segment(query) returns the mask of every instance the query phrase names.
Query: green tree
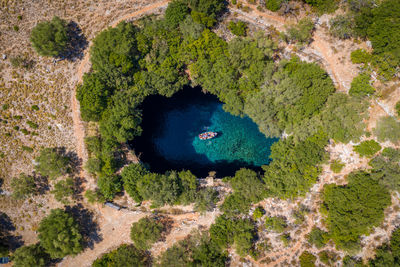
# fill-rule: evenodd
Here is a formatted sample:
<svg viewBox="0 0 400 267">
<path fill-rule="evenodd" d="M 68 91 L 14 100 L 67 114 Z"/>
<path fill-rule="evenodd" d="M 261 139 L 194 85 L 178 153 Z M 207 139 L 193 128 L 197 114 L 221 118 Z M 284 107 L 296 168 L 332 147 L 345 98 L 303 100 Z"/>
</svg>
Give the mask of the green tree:
<svg viewBox="0 0 400 267">
<path fill-rule="evenodd" d="M 48 176 L 51 179 L 55 179 L 59 177 L 68 173 L 70 169 L 70 158 L 64 156 L 60 149 L 56 148 L 42 148 L 40 152 L 39 156 L 35 158 L 36 163 L 35 170 L 44 176 Z"/>
<path fill-rule="evenodd" d="M 315 266 L 316 256 L 307 251 L 305 251 L 300 255 L 299 260 L 300 258 L 300 266 L 303 267 L 313 267 Z"/>
<path fill-rule="evenodd" d="M 374 86 L 373 88 L 370 84 L 370 75 L 366 73 L 362 73 L 353 79 L 353 80 L 351 84 L 351 89 L 350 87 L 349 94 L 352 96 L 367 96 L 372 95 L 375 91 Z"/>
<path fill-rule="evenodd" d="M 191 203 L 195 201 L 198 191 L 199 183 L 196 176 L 193 174 L 188 170 L 189 171 L 179 171 L 178 176 L 180 181 L 181 187 L 180 201 L 185 205 Z"/>
<path fill-rule="evenodd" d="M 22 172 L 18 178 L 14 177 L 11 181 L 11 188 L 13 192 L 12 195 L 15 199 L 25 199 L 30 197 L 38 192 L 38 190 L 34 177 L 23 173 Z"/>
<path fill-rule="evenodd" d="M 111 94 L 111 90 L 102 82 L 98 74 L 94 73 L 85 74 L 83 77 L 83 84 L 78 86 L 77 92 L 77 96 L 76 96 L 80 103 L 80 108 L 82 119 L 86 121 L 98 121 L 101 117 L 102 112 L 107 108 L 108 100 Z"/>
<path fill-rule="evenodd" d="M 122 191 L 122 185 L 121 180 L 119 176 L 113 174 L 109 175 L 105 174 L 101 174 L 98 179 L 97 184 L 101 193 L 105 198 L 107 200 L 111 200 L 114 198 L 115 194 L 121 191 Z"/>
<path fill-rule="evenodd" d="M 331 35 L 337 38 L 342 39 L 346 39 L 350 38 L 354 36 L 354 32 L 353 30 L 354 26 L 354 22 L 351 16 L 347 15 L 339 15 L 329 20 L 330 26 L 329 31 Z"/>
<path fill-rule="evenodd" d="M 307 44 L 311 42 L 314 28 L 314 24 L 310 18 L 302 18 L 297 24 L 292 26 L 287 29 L 286 39 L 291 42 L 298 42 L 303 45 L 303 44 Z"/>
<path fill-rule="evenodd" d="M 138 61 L 141 55 L 137 50 L 137 46 L 135 36 L 137 30 L 135 28 L 131 23 L 121 22 L 114 28 L 109 28 L 103 31 L 94 38 L 90 51 L 90 58 L 93 69 L 101 79 L 105 81 L 107 86 L 113 88 L 126 88 L 132 79 L 132 75 L 138 67 Z"/>
<path fill-rule="evenodd" d="M 76 255 L 82 251 L 82 236 L 78 225 L 72 216 L 63 210 L 59 209 L 53 209 L 48 216 L 43 219 L 40 223 L 38 230 L 39 234 L 38 236 L 41 245 L 50 256 L 53 259 L 66 257 L 64 256 L 69 255 Z"/>
<path fill-rule="evenodd" d="M 55 15 L 51 21 L 46 21 L 38 23 L 32 30 L 30 40 L 33 46 L 37 53 L 43 56 L 50 56 L 55 57 L 60 55 L 66 51 L 68 45 L 69 39 L 69 35 L 68 37 L 66 22 Z"/>
<path fill-rule="evenodd" d="M 124 244 L 108 253 L 104 254 L 99 258 L 94 261 L 92 265 L 94 267 L 117 267 L 128 266 L 147 267 L 151 266 L 151 259 L 146 251 L 141 250 L 132 245 Z"/>
<path fill-rule="evenodd" d="M 144 175 L 149 173 L 147 169 L 141 164 L 137 164 L 131 164 L 125 167 L 122 172 L 121 175 L 123 183 L 124 188 L 129 195 L 130 196 L 138 203 L 142 201 L 143 199 L 142 197 L 137 190 L 137 182 L 142 179 Z"/>
<path fill-rule="evenodd" d="M 169 27 L 174 28 L 175 28 L 183 21 L 184 21 L 189 12 L 188 4 L 181 0 L 174 0 L 168 4 L 168 6 L 165 12 L 165 20 Z"/>
<path fill-rule="evenodd" d="M 351 59 L 352 63 L 357 64 L 361 64 L 361 63 L 365 64 L 369 63 L 372 59 L 372 55 L 365 50 L 363 49 L 358 49 L 351 52 Z"/>
<path fill-rule="evenodd" d="M 228 28 L 234 35 L 239 36 L 246 36 L 247 32 L 247 25 L 245 22 L 241 21 L 233 22 L 235 21 L 230 21 Z"/>
<path fill-rule="evenodd" d="M 163 231 L 165 231 L 164 225 L 155 218 L 151 217 L 145 217 L 136 222 L 132 224 L 131 229 L 130 235 L 131 239 L 134 243 L 137 248 L 145 250 L 146 249 L 150 249 L 154 242 L 159 241 L 162 236 Z"/>
<path fill-rule="evenodd" d="M 215 190 L 211 188 L 208 188 L 199 190 L 196 196 L 196 198 L 194 206 L 194 210 L 199 211 L 197 212 L 203 213 L 207 211 L 211 211 L 215 208 L 215 204 L 216 204 L 219 198 L 219 193 Z"/>
<path fill-rule="evenodd" d="M 307 236 L 308 241 L 309 243 L 314 245 L 319 249 L 324 247 L 329 240 L 329 237 L 328 233 L 316 227 L 313 227 L 311 231 Z"/>
<path fill-rule="evenodd" d="M 381 223 L 384 217 L 384 210 L 391 202 L 391 198 L 389 192 L 366 172 L 359 171 L 351 173 L 347 178 L 349 183 L 344 186 L 339 186 L 334 184 L 326 185 L 324 189 L 323 198 L 323 203 L 322 208 L 326 210 L 327 214 L 327 224 L 331 238 L 339 249 L 343 249 L 349 251 L 353 251 L 359 249 L 359 239 L 361 235 L 369 233 L 373 226 L 377 226 Z"/>
<path fill-rule="evenodd" d="M 265 2 L 266 8 L 274 12 L 278 11 L 280 9 L 283 2 L 283 0 L 266 0 Z"/>
<path fill-rule="evenodd" d="M 59 181 L 54 185 L 54 189 L 51 192 L 54 196 L 56 200 L 64 204 L 68 204 L 69 202 L 68 198 L 70 197 L 74 194 L 75 190 L 75 186 L 73 178 L 69 177 L 66 177 L 68 178 Z"/>
<path fill-rule="evenodd" d="M 342 93 L 335 93 L 328 98 L 326 105 L 321 112 L 320 118 L 323 129 L 327 133 L 329 137 L 339 142 L 347 143 L 351 141 L 358 142 L 359 138 L 364 134 L 365 124 L 363 121 L 368 115 L 367 109 L 370 104 L 365 100 L 361 100 Z"/>
<path fill-rule="evenodd" d="M 400 189 L 400 151 L 396 149 L 390 148 L 385 148 L 380 155 L 377 156 L 370 161 L 369 164 L 372 168 L 371 175 L 374 179 L 378 181 L 384 186 L 388 189 L 392 191 Z"/>
<path fill-rule="evenodd" d="M 13 254 L 11 259 L 13 263 L 13 266 L 18 267 L 26 267 L 31 266 L 42 267 L 47 266 L 50 259 L 48 254 L 44 252 L 43 248 L 38 244 L 36 244 L 32 245 L 19 247 Z"/>
<path fill-rule="evenodd" d="M 364 141 L 358 145 L 354 146 L 354 151 L 356 151 L 360 156 L 371 157 L 381 150 L 382 147 L 381 147 L 379 143 L 378 143 L 374 140 L 366 140 L 368 141 Z"/>
<path fill-rule="evenodd" d="M 337 159 L 333 161 L 332 161 L 330 165 L 330 170 L 334 172 L 335 173 L 340 173 L 343 168 L 346 165 L 343 163 L 338 159 Z"/>
<path fill-rule="evenodd" d="M 287 224 L 285 219 L 281 217 L 266 217 L 265 220 L 265 227 L 269 230 L 271 230 L 280 233 L 284 232 L 287 227 Z"/>
<path fill-rule="evenodd" d="M 393 143 L 397 143 L 400 139 L 400 122 L 398 122 L 395 118 L 390 116 L 385 116 L 387 117 L 382 117 L 378 119 L 375 130 L 374 128 L 373 131 L 375 135 L 376 135 L 379 142 L 387 141 L 391 141 Z"/>
</svg>

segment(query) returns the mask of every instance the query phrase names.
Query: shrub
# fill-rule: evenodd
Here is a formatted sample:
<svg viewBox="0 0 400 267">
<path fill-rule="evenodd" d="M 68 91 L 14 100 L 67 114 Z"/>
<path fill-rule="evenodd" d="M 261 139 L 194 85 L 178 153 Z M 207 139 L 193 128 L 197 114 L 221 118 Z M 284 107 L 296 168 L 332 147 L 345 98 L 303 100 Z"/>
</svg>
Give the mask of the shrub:
<svg viewBox="0 0 400 267">
<path fill-rule="evenodd" d="M 314 245 L 319 249 L 325 246 L 329 239 L 329 237 L 328 233 L 316 227 L 313 227 L 311 231 L 307 236 L 308 242 Z"/>
<path fill-rule="evenodd" d="M 315 262 L 317 258 L 314 255 L 307 251 L 305 251 L 300 255 L 299 260 L 300 258 L 300 266 L 303 267 L 313 267 L 315 266 Z"/>
<path fill-rule="evenodd" d="M 213 210 L 219 198 L 219 193 L 215 190 L 211 188 L 205 188 L 207 189 L 203 189 L 199 190 L 196 196 L 196 200 L 194 206 L 194 210 L 199 212 L 202 213 Z"/>
<path fill-rule="evenodd" d="M 327 213 L 327 218 L 326 222 L 331 238 L 335 243 L 338 249 L 343 249 L 347 251 L 354 252 L 359 249 L 359 239 L 361 235 L 369 233 L 374 226 L 378 226 L 382 221 L 384 217 L 384 209 L 391 204 L 391 198 L 388 190 L 371 177 L 369 173 L 360 171 L 349 174 L 347 178 L 348 184 L 344 186 L 333 184 L 325 185 L 323 195 L 323 204 L 321 209 Z"/>
<path fill-rule="evenodd" d="M 51 56 L 53 57 L 58 56 L 63 53 L 66 49 L 68 44 L 69 38 L 67 32 L 67 27 L 65 21 L 55 16 L 51 21 L 47 21 L 38 23 L 33 29 L 31 33 L 30 40 L 33 46 L 37 53 L 43 56 Z"/>
<path fill-rule="evenodd" d="M 181 0 L 175 0 L 171 2 L 170 2 L 165 12 L 165 20 L 168 26 L 172 28 L 176 28 L 179 24 L 180 22 L 184 21 L 189 12 L 188 4 Z"/>
<path fill-rule="evenodd" d="M 265 227 L 270 230 L 277 231 L 275 232 L 281 233 L 286 230 L 287 225 L 286 221 L 284 218 L 280 217 L 266 217 L 265 220 Z"/>
<path fill-rule="evenodd" d="M 284 0 L 266 0 L 265 3 L 266 8 L 274 12 L 278 11 L 281 7 L 281 5 L 283 1 Z"/>
<path fill-rule="evenodd" d="M 370 84 L 370 75 L 366 73 L 362 73 L 353 79 L 353 80 L 351 84 L 351 89 L 350 87 L 349 94 L 352 96 L 367 96 L 373 94 L 375 91 L 374 86 L 373 88 Z"/>
<path fill-rule="evenodd" d="M 36 105 L 32 105 L 31 108 L 32 110 L 37 111 L 39 110 L 39 107 Z"/>
<path fill-rule="evenodd" d="M 18 32 L 19 30 L 19 26 L 15 25 L 13 27 L 14 31 Z"/>
<path fill-rule="evenodd" d="M 260 206 L 257 206 L 253 213 L 253 219 L 256 220 L 260 218 L 265 214 L 265 210 Z"/>
<path fill-rule="evenodd" d="M 22 147 L 21 147 L 23 151 L 29 152 L 30 153 L 31 153 L 35 150 L 31 147 L 22 145 Z"/>
<path fill-rule="evenodd" d="M 94 158 L 92 157 L 88 159 L 85 165 L 85 168 L 89 173 L 94 174 L 99 173 L 101 171 L 102 163 L 98 158 Z"/>
<path fill-rule="evenodd" d="M 134 242 L 135 246 L 141 249 L 150 249 L 153 243 L 154 243 L 160 239 L 164 230 L 164 225 L 160 222 L 158 222 L 155 218 L 151 217 L 146 217 L 141 219 L 137 222 L 132 224 L 130 236 L 132 241 Z"/>
<path fill-rule="evenodd" d="M 151 266 L 150 262 L 150 258 L 146 252 L 137 248 L 132 245 L 127 245 L 125 244 L 112 251 L 108 253 L 104 254 L 99 258 L 94 261 L 92 265 L 94 267 L 101 267 L 134 266 L 142 267 L 143 266 Z"/>
<path fill-rule="evenodd" d="M 347 15 L 339 15 L 329 20 L 330 26 L 330 30 L 329 30 L 331 35 L 337 38 L 343 39 L 347 39 L 352 37 L 354 35 L 353 28 L 354 27 L 353 22 L 351 17 Z"/>
<path fill-rule="evenodd" d="M 142 178 L 145 174 L 149 173 L 147 169 L 141 164 L 140 163 L 138 164 L 131 164 L 125 167 L 122 172 L 121 175 L 123 183 L 124 188 L 128 195 L 132 197 L 138 203 L 142 201 L 143 199 L 142 197 L 137 190 L 137 182 L 142 179 Z"/>
<path fill-rule="evenodd" d="M 21 173 L 19 177 L 20 178 L 13 178 L 11 181 L 11 188 L 13 192 L 12 195 L 15 199 L 25 199 L 31 196 L 36 193 L 37 193 L 37 186 L 34 177 Z"/>
<path fill-rule="evenodd" d="M 332 251 L 325 250 L 318 253 L 318 258 L 319 256 L 320 261 L 328 266 L 334 266 L 335 262 L 339 260 L 337 259 L 341 259 L 340 258 L 336 253 Z"/>
<path fill-rule="evenodd" d="M 9 105 L 7 104 L 3 104 L 2 107 L 3 110 L 7 110 L 9 107 Z"/>
<path fill-rule="evenodd" d="M 112 174 L 111 175 L 101 174 L 99 178 L 98 179 L 97 184 L 101 193 L 107 200 L 111 200 L 114 198 L 115 194 L 121 191 L 122 189 L 122 185 L 120 177 L 116 175 Z"/>
<path fill-rule="evenodd" d="M 27 121 L 27 124 L 33 129 L 37 129 L 38 128 L 38 124 L 35 123 L 31 121 Z"/>
<path fill-rule="evenodd" d="M 48 216 L 43 219 L 40 223 L 38 231 L 39 233 L 38 237 L 41 245 L 50 256 L 50 257 L 54 259 L 58 258 L 62 258 L 67 255 L 76 255 L 82 251 L 82 238 L 79 227 L 72 216 L 60 209 L 53 209 Z"/>
<path fill-rule="evenodd" d="M 54 189 L 51 192 L 54 196 L 56 200 L 64 204 L 68 204 L 68 197 L 72 196 L 74 193 L 75 189 L 74 180 L 70 177 L 69 177 L 64 180 L 62 180 L 58 182 L 54 185 Z"/>
<path fill-rule="evenodd" d="M 62 154 L 60 150 L 56 148 L 45 148 L 41 150 L 39 156 L 34 160 L 36 161 L 35 170 L 44 176 L 48 176 L 51 180 L 64 175 L 69 172 L 70 164 L 70 159 Z"/>
<path fill-rule="evenodd" d="M 43 248 L 39 244 L 36 244 L 32 245 L 19 247 L 13 254 L 11 258 L 12 263 L 13 261 L 13 266 L 18 267 L 29 267 L 27 266 L 43 267 L 48 265 L 50 259 L 48 254 L 44 252 Z"/>
<path fill-rule="evenodd" d="M 361 49 L 358 49 L 351 52 L 351 61 L 355 64 L 361 64 L 361 63 L 365 64 L 369 63 L 372 59 L 372 55 L 365 50 Z"/>
<path fill-rule="evenodd" d="M 101 203 L 105 202 L 105 199 L 103 195 L 97 190 L 89 190 L 91 189 L 87 190 L 86 189 L 85 196 L 89 203 L 93 204 L 93 203 L 97 202 Z"/>
<path fill-rule="evenodd" d="M 395 109 L 398 117 L 399 116 L 400 118 L 400 101 L 398 101 L 395 106 Z"/>
<path fill-rule="evenodd" d="M 330 169 L 335 173 L 340 173 L 343 168 L 346 165 L 339 160 L 337 158 L 336 160 L 332 161 L 330 165 Z"/>
<path fill-rule="evenodd" d="M 288 28 L 286 38 L 290 41 L 295 41 L 300 43 L 301 44 L 307 44 L 311 41 L 314 28 L 314 24 L 310 18 L 303 18 L 295 25 Z"/>
<path fill-rule="evenodd" d="M 398 122 L 395 118 L 390 116 L 385 116 L 387 117 L 381 117 L 377 122 L 376 128 L 372 131 L 377 137 L 378 141 L 382 142 L 388 140 L 394 143 L 398 142 L 400 139 L 400 122 Z"/>
<path fill-rule="evenodd" d="M 381 147 L 379 143 L 378 143 L 374 140 L 366 140 L 368 141 L 363 141 L 363 142 L 356 146 L 354 146 L 354 151 L 355 151 L 361 156 L 370 157 L 377 153 L 377 152 L 381 150 L 382 147 Z"/>
<path fill-rule="evenodd" d="M 234 35 L 239 36 L 246 36 L 247 30 L 247 24 L 245 22 L 241 21 L 236 22 L 230 21 L 228 28 Z"/>
<path fill-rule="evenodd" d="M 30 60 L 24 57 L 17 55 L 19 56 L 13 57 L 11 57 L 10 60 L 11 65 L 15 68 L 21 68 L 29 69 L 33 67 L 33 61 Z"/>
</svg>

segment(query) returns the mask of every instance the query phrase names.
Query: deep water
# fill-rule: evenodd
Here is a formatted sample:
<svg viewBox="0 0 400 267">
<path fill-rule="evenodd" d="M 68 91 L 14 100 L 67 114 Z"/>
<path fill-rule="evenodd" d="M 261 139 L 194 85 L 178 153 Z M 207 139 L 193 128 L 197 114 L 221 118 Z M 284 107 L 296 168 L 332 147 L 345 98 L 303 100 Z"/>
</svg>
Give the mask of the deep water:
<svg viewBox="0 0 400 267">
<path fill-rule="evenodd" d="M 277 139 L 266 138 L 258 129 L 257 125 L 249 118 L 244 118 L 233 116 L 222 109 L 222 104 L 215 96 L 208 94 L 203 94 L 200 89 L 187 87 L 170 98 L 159 96 L 151 96 L 146 98 L 142 105 L 143 113 L 142 136 L 136 138 L 131 144 L 142 161 L 150 165 L 151 171 L 163 173 L 168 170 L 177 170 L 188 169 L 200 177 L 205 177 L 209 171 L 217 171 L 217 177 L 233 175 L 235 171 L 243 167 L 259 169 L 261 165 L 269 164 L 270 147 Z M 218 132 L 218 136 L 210 140 L 200 140 L 197 135 L 206 131 Z"/>
</svg>

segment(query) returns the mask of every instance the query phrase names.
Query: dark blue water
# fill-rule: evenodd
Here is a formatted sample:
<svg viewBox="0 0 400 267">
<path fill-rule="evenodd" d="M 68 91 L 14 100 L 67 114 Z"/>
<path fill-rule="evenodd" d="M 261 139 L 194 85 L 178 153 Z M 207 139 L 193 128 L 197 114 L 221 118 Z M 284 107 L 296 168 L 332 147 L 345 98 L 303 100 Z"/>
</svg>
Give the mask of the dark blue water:
<svg viewBox="0 0 400 267">
<path fill-rule="evenodd" d="M 188 169 L 198 176 L 203 177 L 207 175 L 209 171 L 217 171 L 217 177 L 232 175 L 242 167 L 257 169 L 261 166 L 269 163 L 270 147 L 278 139 L 269 139 L 259 132 L 257 125 L 250 119 L 233 116 L 222 109 L 222 104 L 214 95 L 204 94 L 197 88 L 186 88 L 170 98 L 158 96 L 149 96 L 142 104 L 143 114 L 143 135 L 137 138 L 131 144 L 142 161 L 149 164 L 152 171 L 161 172 L 174 169 L 175 170 Z M 211 131 L 219 133 L 216 138 L 209 140 L 199 140 L 198 135 L 205 131 Z"/>
</svg>

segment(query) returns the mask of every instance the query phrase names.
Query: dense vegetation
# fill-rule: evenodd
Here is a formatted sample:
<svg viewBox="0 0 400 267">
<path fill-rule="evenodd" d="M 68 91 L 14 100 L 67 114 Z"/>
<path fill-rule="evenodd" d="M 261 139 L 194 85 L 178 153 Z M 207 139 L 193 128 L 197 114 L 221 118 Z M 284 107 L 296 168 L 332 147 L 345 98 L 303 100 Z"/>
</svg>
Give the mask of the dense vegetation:
<svg viewBox="0 0 400 267">
<path fill-rule="evenodd" d="M 147 252 L 139 249 L 132 245 L 122 245 L 114 250 L 101 256 L 101 257 L 95 260 L 92 265 L 94 267 L 107 267 L 128 266 L 137 266 L 142 267 L 147 266 L 151 266 L 150 262 L 150 258 Z"/>
<path fill-rule="evenodd" d="M 392 202 L 388 190 L 366 172 L 358 171 L 350 174 L 347 178 L 349 183 L 344 186 L 339 186 L 334 184 L 326 185 L 324 189 L 323 198 L 324 201 L 322 207 L 327 212 L 327 224 L 329 231 L 329 235 L 339 249 L 353 251 L 359 249 L 359 239 L 361 235 L 368 234 L 372 227 L 377 226 L 382 222 L 384 215 L 383 210 Z"/>
<path fill-rule="evenodd" d="M 165 230 L 165 225 L 159 221 L 155 218 L 151 217 L 146 217 L 141 219 L 137 222 L 133 223 L 131 227 L 131 231 L 130 235 L 132 240 L 137 248 L 145 250 L 151 248 L 152 244 L 160 239 L 163 231 Z"/>
</svg>

